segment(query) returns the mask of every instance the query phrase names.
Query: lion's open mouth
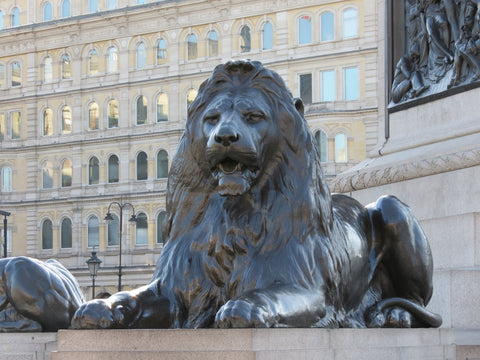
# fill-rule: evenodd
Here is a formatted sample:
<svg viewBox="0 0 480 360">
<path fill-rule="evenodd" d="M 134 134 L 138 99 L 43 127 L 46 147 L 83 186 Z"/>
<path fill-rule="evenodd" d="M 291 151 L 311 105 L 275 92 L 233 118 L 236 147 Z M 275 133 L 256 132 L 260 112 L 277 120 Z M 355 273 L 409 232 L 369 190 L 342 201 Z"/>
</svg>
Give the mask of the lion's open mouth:
<svg viewBox="0 0 480 360">
<path fill-rule="evenodd" d="M 238 171 L 242 171 L 245 167 L 240 163 L 232 159 L 227 157 L 227 158 L 220 162 L 217 166 L 220 171 L 226 174 L 232 174 Z"/>
<path fill-rule="evenodd" d="M 251 186 L 257 175 L 258 169 L 257 167 L 249 166 L 239 161 L 235 160 L 230 157 L 226 157 L 217 163 L 212 169 L 212 173 L 214 177 L 218 182 L 218 190 L 221 195 L 240 195 L 246 192 Z"/>
</svg>

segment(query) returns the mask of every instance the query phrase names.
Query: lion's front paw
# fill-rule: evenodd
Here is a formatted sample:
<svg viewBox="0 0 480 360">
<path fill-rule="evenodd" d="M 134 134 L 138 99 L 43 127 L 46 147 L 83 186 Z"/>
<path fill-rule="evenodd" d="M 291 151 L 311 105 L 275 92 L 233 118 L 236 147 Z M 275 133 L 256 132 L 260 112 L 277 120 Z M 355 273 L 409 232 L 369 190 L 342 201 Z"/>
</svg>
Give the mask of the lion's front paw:
<svg viewBox="0 0 480 360">
<path fill-rule="evenodd" d="M 116 327 L 116 322 L 114 312 L 109 304 L 105 300 L 97 299 L 88 302 L 82 305 L 76 312 L 71 322 L 71 327 L 74 329 L 103 329 Z"/>
<path fill-rule="evenodd" d="M 223 306 L 219 310 L 216 315 L 215 322 L 216 327 L 221 328 L 246 328 L 253 327 L 258 328 L 273 327 L 274 317 L 261 306 L 245 300 L 230 300 Z"/>
</svg>

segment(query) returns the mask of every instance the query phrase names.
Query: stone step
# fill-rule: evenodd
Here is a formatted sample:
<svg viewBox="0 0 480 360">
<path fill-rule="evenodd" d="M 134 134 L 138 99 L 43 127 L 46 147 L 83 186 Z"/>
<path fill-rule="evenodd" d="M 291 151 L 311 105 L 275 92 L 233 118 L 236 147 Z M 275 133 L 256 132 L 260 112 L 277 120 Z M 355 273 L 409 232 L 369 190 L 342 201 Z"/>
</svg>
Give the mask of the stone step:
<svg viewBox="0 0 480 360">
<path fill-rule="evenodd" d="M 454 329 L 264 329 L 201 329 L 194 330 L 63 330 L 58 333 L 58 350 L 51 353 L 51 360 L 88 360 L 104 359 L 121 360 L 126 359 L 207 360 L 241 360 L 245 359 L 268 360 L 289 360 L 293 359 L 304 360 L 361 360 L 365 359 L 412 360 L 455 360 Z"/>
</svg>

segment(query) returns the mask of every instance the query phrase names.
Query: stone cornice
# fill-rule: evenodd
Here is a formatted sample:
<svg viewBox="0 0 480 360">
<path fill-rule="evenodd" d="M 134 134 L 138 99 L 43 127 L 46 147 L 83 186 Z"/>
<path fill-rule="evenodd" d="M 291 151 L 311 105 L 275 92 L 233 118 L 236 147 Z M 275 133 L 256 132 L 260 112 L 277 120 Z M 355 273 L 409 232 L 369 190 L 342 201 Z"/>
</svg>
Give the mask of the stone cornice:
<svg viewBox="0 0 480 360">
<path fill-rule="evenodd" d="M 462 151 L 454 152 L 426 158 L 419 159 L 409 162 L 397 163 L 393 163 L 386 166 L 369 166 L 369 162 L 373 165 L 375 159 L 366 161 L 365 167 L 357 170 L 351 170 L 345 173 L 339 175 L 331 181 L 330 186 L 332 192 L 343 193 L 409 180 L 421 177 L 429 176 L 452 171 L 459 170 L 470 167 L 480 165 L 480 146 L 475 148 Z"/>
</svg>

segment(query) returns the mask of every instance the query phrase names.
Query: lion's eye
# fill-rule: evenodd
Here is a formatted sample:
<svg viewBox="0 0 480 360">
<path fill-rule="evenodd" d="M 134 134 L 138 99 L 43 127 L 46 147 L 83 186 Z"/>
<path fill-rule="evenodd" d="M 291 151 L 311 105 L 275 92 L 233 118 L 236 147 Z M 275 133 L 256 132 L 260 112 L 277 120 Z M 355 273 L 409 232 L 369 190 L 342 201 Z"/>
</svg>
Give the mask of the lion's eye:
<svg viewBox="0 0 480 360">
<path fill-rule="evenodd" d="M 220 114 L 209 114 L 204 117 L 204 121 L 212 125 L 213 125 L 217 124 L 220 119 Z"/>
<path fill-rule="evenodd" d="M 249 123 L 256 123 L 262 121 L 265 117 L 265 115 L 263 113 L 259 112 L 253 112 L 247 114 L 246 118 Z"/>
</svg>

